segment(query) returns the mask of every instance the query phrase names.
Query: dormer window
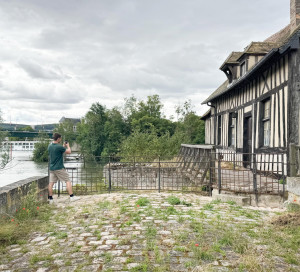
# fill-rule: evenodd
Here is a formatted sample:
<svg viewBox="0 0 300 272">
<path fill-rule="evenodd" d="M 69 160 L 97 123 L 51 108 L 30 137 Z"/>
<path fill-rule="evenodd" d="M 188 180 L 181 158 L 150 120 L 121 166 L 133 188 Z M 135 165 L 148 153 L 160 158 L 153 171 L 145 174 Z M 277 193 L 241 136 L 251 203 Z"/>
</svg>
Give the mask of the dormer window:
<svg viewBox="0 0 300 272">
<path fill-rule="evenodd" d="M 233 79 L 233 76 L 229 68 L 228 68 L 225 72 L 228 79 L 229 83 L 231 83 Z"/>
<path fill-rule="evenodd" d="M 241 78 L 245 73 L 246 75 L 246 62 L 243 62 L 240 67 L 240 74 Z"/>
</svg>

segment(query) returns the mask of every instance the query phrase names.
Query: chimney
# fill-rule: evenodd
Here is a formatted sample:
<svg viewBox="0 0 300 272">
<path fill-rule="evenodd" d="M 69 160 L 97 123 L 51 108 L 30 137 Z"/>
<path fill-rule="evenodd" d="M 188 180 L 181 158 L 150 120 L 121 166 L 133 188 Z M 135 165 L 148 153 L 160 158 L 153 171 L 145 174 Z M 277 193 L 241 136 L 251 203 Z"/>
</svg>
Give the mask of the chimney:
<svg viewBox="0 0 300 272">
<path fill-rule="evenodd" d="M 290 27 L 291 33 L 300 25 L 300 0 L 290 0 L 290 21 L 291 29 Z"/>
</svg>

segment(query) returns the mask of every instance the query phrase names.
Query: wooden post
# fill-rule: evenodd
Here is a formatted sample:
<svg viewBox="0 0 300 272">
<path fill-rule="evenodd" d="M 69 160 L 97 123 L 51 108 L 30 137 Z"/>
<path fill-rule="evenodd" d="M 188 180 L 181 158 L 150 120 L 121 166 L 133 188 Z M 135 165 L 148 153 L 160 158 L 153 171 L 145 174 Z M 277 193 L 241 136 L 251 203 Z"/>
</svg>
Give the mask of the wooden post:
<svg viewBox="0 0 300 272">
<path fill-rule="evenodd" d="M 209 195 L 212 196 L 212 190 L 213 176 L 213 172 L 215 172 L 215 161 L 212 157 L 213 155 L 213 151 L 215 150 L 210 150 L 209 153 Z"/>
<path fill-rule="evenodd" d="M 220 195 L 221 191 L 221 154 L 218 154 L 218 192 Z"/>
<path fill-rule="evenodd" d="M 161 172 L 160 174 L 161 169 L 159 168 L 161 168 L 160 157 L 161 156 L 158 157 L 159 161 L 158 174 L 158 188 L 159 186 L 158 191 L 160 194 L 161 180 Z"/>
<path fill-rule="evenodd" d="M 296 145 L 294 144 L 290 144 L 289 150 L 290 148 L 289 157 L 290 172 L 289 175 L 290 177 L 294 177 L 297 176 L 298 168 L 300 166 L 296 165 L 297 159 L 297 154 Z"/>
<path fill-rule="evenodd" d="M 111 170 L 110 165 L 111 159 L 109 155 L 109 193 L 111 193 Z"/>
<path fill-rule="evenodd" d="M 258 205 L 258 197 L 257 182 L 257 171 L 256 158 L 256 154 L 253 154 L 253 188 L 255 196 L 256 201 L 256 205 Z"/>
<path fill-rule="evenodd" d="M 282 170 L 282 175 L 283 189 L 283 197 L 285 194 L 285 186 L 286 178 L 284 174 L 284 154 L 281 154 L 281 158 L 282 168 L 281 166 Z"/>
</svg>

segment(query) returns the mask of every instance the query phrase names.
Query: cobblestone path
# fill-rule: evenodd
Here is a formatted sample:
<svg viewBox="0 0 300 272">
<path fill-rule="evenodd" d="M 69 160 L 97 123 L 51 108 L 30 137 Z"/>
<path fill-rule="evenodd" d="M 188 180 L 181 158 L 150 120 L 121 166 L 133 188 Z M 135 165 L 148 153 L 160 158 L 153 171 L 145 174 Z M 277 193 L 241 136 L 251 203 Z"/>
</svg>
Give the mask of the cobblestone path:
<svg viewBox="0 0 300 272">
<path fill-rule="evenodd" d="M 259 259 L 266 246 L 255 243 L 251 236 L 262 223 L 275 214 L 276 210 L 245 208 L 240 207 L 232 203 L 211 202 L 211 198 L 193 194 L 143 193 L 113 193 L 100 195 L 82 196 L 80 201 L 69 203 L 66 196 L 60 197 L 53 209 L 54 215 L 48 228 L 42 233 L 32 233 L 30 239 L 23 244 L 9 246 L 5 255 L 0 260 L 0 271 L 120 271 L 249 271 L 241 269 L 241 263 L 252 262 L 252 257 L 263 266 L 268 267 L 269 271 L 288 271 L 292 268 L 300 272 L 300 267 L 287 264 L 281 258 L 276 256 L 268 261 Z M 244 252 L 249 250 L 249 241 L 253 241 L 253 249 L 250 260 L 246 259 Z M 177 197 L 182 202 L 178 205 L 170 205 L 170 196 Z"/>
</svg>

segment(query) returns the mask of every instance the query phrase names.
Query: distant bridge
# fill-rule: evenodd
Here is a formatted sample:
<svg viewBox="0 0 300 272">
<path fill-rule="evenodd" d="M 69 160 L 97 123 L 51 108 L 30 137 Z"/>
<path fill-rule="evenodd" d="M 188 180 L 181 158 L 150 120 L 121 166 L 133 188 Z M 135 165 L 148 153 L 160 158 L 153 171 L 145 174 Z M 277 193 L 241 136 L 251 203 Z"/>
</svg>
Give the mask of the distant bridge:
<svg viewBox="0 0 300 272">
<path fill-rule="evenodd" d="M 35 138 L 39 137 L 41 133 L 48 135 L 49 138 L 52 138 L 53 134 L 53 132 L 37 132 L 21 131 L 6 131 L 8 137 L 12 137 L 31 138 Z"/>
</svg>

